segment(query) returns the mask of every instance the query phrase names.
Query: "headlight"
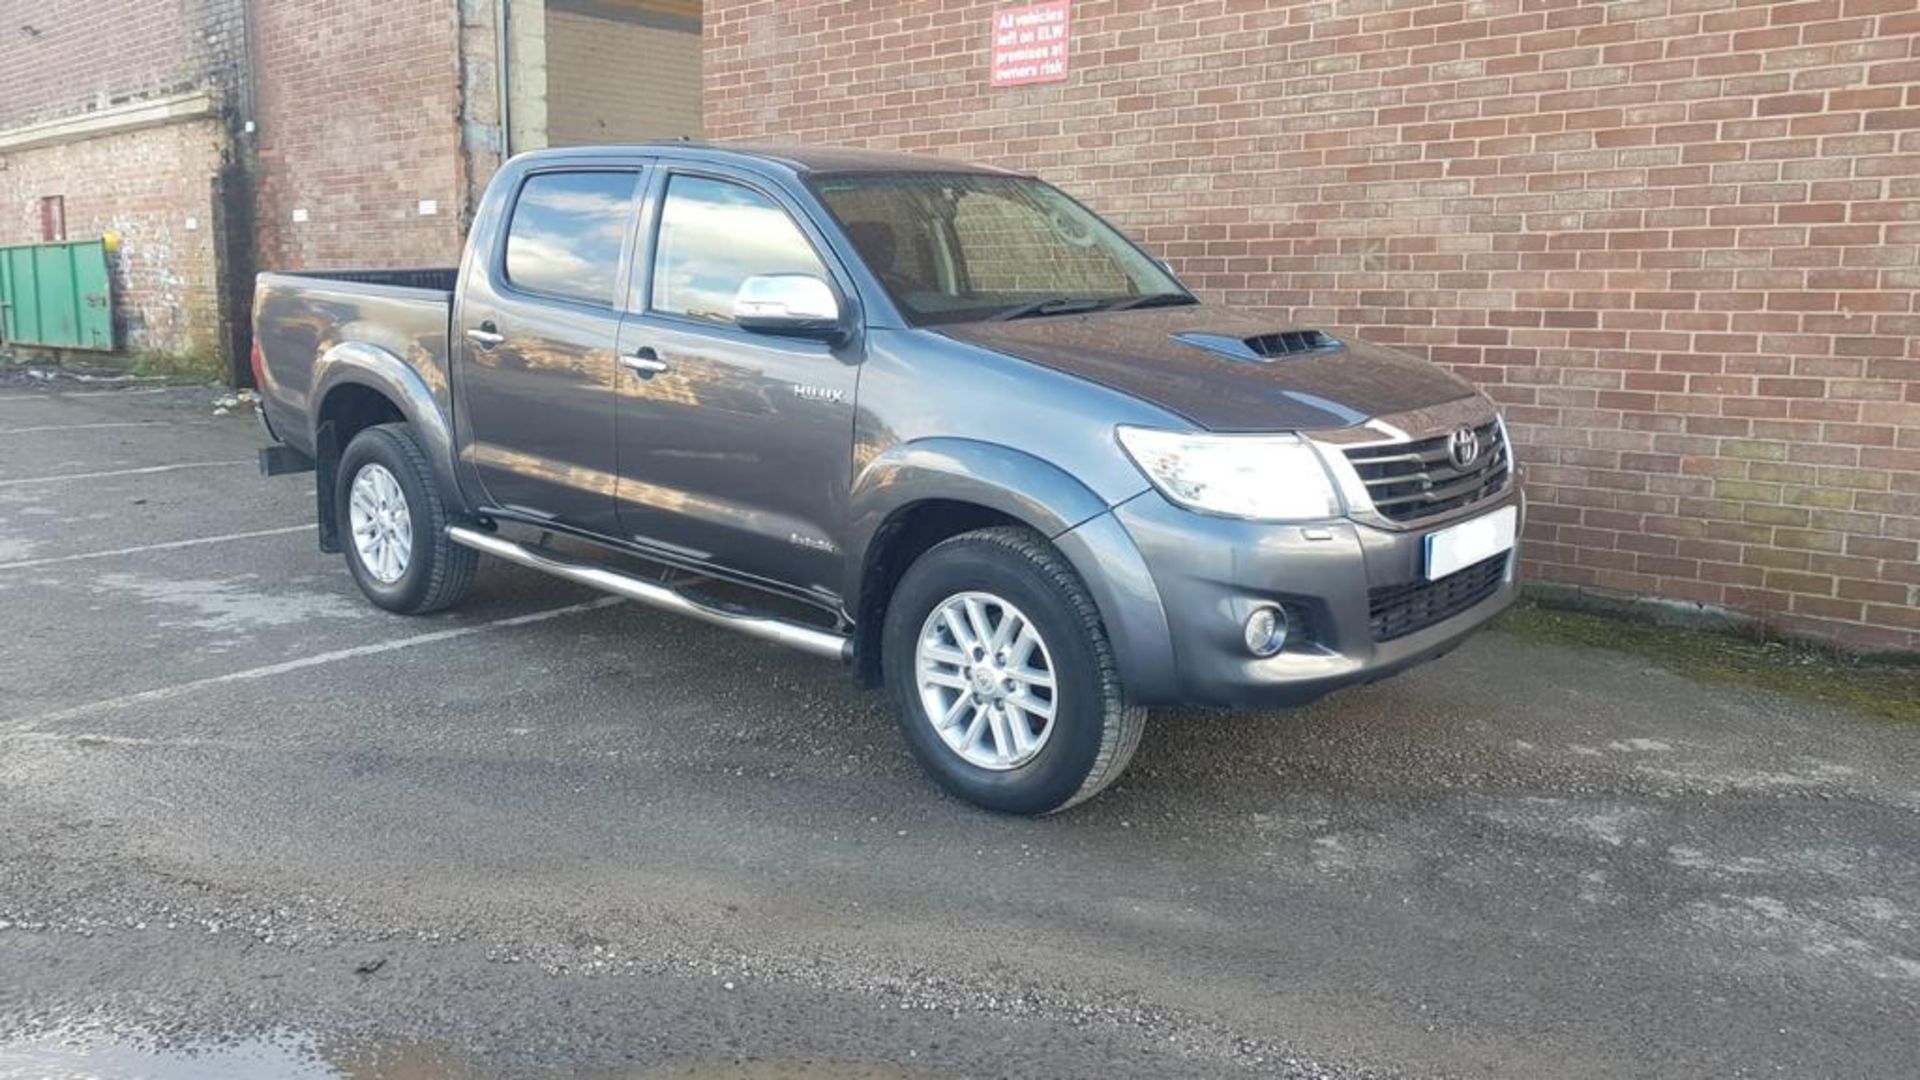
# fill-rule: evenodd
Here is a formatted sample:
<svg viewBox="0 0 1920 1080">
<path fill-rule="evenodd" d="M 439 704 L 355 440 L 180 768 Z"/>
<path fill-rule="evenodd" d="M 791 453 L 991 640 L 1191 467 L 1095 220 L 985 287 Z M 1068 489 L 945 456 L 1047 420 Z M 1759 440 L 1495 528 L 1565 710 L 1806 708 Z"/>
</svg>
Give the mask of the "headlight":
<svg viewBox="0 0 1920 1080">
<path fill-rule="evenodd" d="M 1340 503 L 1316 449 L 1294 435 L 1205 435 L 1123 426 L 1116 429 L 1117 438 L 1130 457 L 1162 494 L 1179 505 L 1202 512 L 1265 521 L 1319 520 L 1339 515 Z"/>
</svg>

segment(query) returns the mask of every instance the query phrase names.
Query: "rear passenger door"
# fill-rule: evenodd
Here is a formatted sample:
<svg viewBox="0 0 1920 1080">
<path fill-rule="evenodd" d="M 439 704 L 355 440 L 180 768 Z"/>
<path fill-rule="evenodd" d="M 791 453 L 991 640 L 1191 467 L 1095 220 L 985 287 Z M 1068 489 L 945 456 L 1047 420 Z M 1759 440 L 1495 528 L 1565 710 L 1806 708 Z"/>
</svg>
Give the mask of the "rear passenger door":
<svg viewBox="0 0 1920 1080">
<path fill-rule="evenodd" d="M 632 165 L 600 167 L 568 165 L 529 172 L 522 182 L 486 259 L 472 260 L 461 302 L 460 385 L 466 432 L 464 449 L 491 504 L 601 534 L 616 531 L 616 351 L 645 170 Z"/>
</svg>

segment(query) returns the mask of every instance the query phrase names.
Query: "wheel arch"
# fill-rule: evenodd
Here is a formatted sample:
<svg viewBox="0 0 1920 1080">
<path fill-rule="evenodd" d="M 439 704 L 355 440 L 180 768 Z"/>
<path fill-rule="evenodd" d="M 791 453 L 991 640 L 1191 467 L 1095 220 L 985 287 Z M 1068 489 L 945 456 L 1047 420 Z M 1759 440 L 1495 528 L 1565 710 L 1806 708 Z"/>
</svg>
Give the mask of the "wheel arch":
<svg viewBox="0 0 1920 1080">
<path fill-rule="evenodd" d="M 971 440 L 942 438 L 902 444 L 879 455 L 862 470 L 852 493 L 846 605 L 854 620 L 854 670 L 862 686 L 878 685 L 881 669 L 881 625 L 893 588 L 912 561 L 945 539 L 981 528 L 1011 524 L 1032 529 L 1060 548 L 1093 595 L 1130 691 L 1135 679 L 1151 694 L 1171 675 L 1172 655 L 1166 620 L 1144 562 L 1102 498 L 1066 471 L 1022 450 Z"/>
<path fill-rule="evenodd" d="M 391 351 L 366 342 L 344 342 L 331 347 L 315 362 L 311 437 L 316 467 L 316 495 L 322 551 L 338 551 L 338 525 L 333 503 L 338 461 L 343 450 L 360 431 L 380 423 L 408 422 L 432 466 L 441 493 L 451 512 L 464 513 L 468 509 L 454 473 L 451 422 L 440 398 L 419 371 Z"/>
</svg>

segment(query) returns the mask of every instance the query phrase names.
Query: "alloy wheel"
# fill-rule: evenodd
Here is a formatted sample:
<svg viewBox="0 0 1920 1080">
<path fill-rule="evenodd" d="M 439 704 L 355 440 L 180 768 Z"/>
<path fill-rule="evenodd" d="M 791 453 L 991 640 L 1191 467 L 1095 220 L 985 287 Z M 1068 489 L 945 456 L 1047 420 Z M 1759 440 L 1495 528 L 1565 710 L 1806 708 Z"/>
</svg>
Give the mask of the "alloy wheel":
<svg viewBox="0 0 1920 1080">
<path fill-rule="evenodd" d="M 349 498 L 349 522 L 356 551 L 362 567 L 381 584 L 390 585 L 403 578 L 411 559 L 413 539 L 411 516 L 404 492 L 393 474 L 381 464 L 370 462 L 362 467 L 355 476 Z"/>
<path fill-rule="evenodd" d="M 1009 771 L 1030 761 L 1043 749 L 1053 729 L 1057 706 L 1055 671 L 1047 646 L 1030 619 L 1009 601 L 988 592 L 970 591 L 954 595 L 935 607 L 923 624 L 916 647 L 915 674 L 924 715 L 947 747 L 969 764 L 992 771 Z"/>
</svg>

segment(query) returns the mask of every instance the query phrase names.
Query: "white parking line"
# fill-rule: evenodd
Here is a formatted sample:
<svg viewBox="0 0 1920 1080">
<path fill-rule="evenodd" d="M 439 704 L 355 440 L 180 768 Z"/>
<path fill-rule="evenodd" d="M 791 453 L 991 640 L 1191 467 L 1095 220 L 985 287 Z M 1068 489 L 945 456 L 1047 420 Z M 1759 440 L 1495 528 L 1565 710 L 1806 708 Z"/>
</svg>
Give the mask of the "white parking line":
<svg viewBox="0 0 1920 1080">
<path fill-rule="evenodd" d="M 45 425 L 6 429 L 0 429 L 0 436 L 53 432 L 162 426 L 205 426 L 207 422 L 203 421 L 128 421 L 58 425 Z"/>
<path fill-rule="evenodd" d="M 84 746 L 96 745 L 136 747 L 159 747 L 197 749 L 239 749 L 249 744 L 226 740 L 184 739 L 152 739 L 85 732 L 66 733 L 60 732 L 21 731 L 4 733 L 0 737 L 10 741 L 54 743 L 72 743 Z"/>
<path fill-rule="evenodd" d="M 0 480 L 0 487 L 5 487 L 70 480 L 83 480 L 123 476 L 152 474 L 174 471 L 256 464 L 253 460 L 247 459 L 183 463 L 116 470 Z"/>
<path fill-rule="evenodd" d="M 147 552 L 179 549 L 263 537 L 313 531 L 316 526 L 312 524 L 301 525 L 227 534 L 76 554 L 22 560 L 0 564 L 0 571 L 26 569 L 50 565 L 136 554 Z"/>
<path fill-rule="evenodd" d="M 55 401 L 67 398 L 106 396 L 150 395 L 168 392 L 172 390 L 192 388 L 162 387 L 147 388 L 108 389 L 66 392 L 53 391 L 53 392 L 4 395 L 0 395 L 0 403 L 26 401 Z"/>
<path fill-rule="evenodd" d="M 42 724 L 56 723 L 131 706 L 170 700 L 198 690 L 231 683 L 253 681 L 333 663 L 447 641 L 495 630 L 531 625 L 567 616 L 597 610 L 627 602 L 621 597 L 606 597 L 591 601 L 487 622 L 342 649 L 273 664 L 146 690 L 66 708 L 28 718 L 6 722 L 4 730 L 10 733 L 27 733 Z"/>
</svg>

